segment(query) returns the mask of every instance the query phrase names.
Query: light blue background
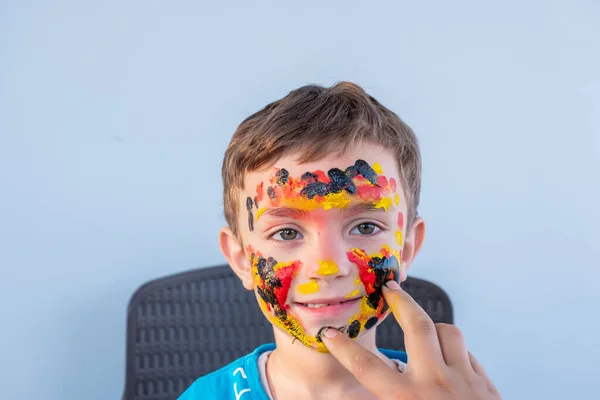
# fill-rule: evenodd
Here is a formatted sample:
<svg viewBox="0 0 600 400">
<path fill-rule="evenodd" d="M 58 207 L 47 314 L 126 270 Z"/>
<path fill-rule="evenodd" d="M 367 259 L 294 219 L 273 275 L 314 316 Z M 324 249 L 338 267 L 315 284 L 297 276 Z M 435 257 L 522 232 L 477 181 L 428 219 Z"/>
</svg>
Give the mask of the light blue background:
<svg viewBox="0 0 600 400">
<path fill-rule="evenodd" d="M 411 273 L 443 285 L 455 303 L 457 324 L 463 329 L 470 349 L 478 356 L 506 399 L 586 399 L 599 396 L 598 379 L 600 192 L 600 7 L 598 1 L 394 1 L 370 2 L 328 1 L 281 2 L 113 1 L 0 1 L 0 347 L 0 376 L 3 399 L 118 399 L 124 384 L 126 303 L 141 283 L 166 274 L 224 262 L 217 245 L 217 230 L 223 225 L 220 176 L 221 157 L 236 126 L 251 113 L 301 84 L 354 80 L 410 123 L 420 137 L 424 166 L 421 214 L 429 221 L 426 244 Z"/>
</svg>

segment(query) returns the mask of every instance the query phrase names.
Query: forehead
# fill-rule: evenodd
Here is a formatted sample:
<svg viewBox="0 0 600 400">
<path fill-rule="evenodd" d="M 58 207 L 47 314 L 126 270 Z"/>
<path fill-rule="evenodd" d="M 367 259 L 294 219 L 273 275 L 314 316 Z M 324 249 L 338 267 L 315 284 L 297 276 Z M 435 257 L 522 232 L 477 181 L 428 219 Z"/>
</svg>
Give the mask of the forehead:
<svg viewBox="0 0 600 400">
<path fill-rule="evenodd" d="M 246 175 L 244 185 L 244 192 L 252 192 L 256 186 L 263 182 L 267 183 L 276 175 L 277 171 L 284 169 L 288 172 L 290 177 L 299 178 L 308 172 L 323 171 L 325 174 L 332 169 L 338 169 L 344 171 L 355 164 L 357 160 L 363 160 L 371 166 L 376 166 L 380 167 L 380 174 L 388 178 L 393 178 L 400 184 L 399 174 L 397 164 L 392 152 L 380 146 L 371 144 L 366 144 L 340 155 L 335 154 L 316 161 L 312 161 L 303 163 L 299 163 L 295 154 L 287 155 L 283 156 L 271 166 L 264 170 L 251 172 Z"/>
</svg>

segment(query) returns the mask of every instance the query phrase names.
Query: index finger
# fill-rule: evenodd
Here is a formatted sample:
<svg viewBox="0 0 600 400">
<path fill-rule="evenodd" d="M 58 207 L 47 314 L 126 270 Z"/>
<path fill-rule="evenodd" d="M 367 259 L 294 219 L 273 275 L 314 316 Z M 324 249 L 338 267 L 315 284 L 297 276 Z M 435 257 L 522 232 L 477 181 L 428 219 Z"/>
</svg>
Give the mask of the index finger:
<svg viewBox="0 0 600 400">
<path fill-rule="evenodd" d="M 334 328 L 326 328 L 320 337 L 330 353 L 368 390 L 379 398 L 383 398 L 396 391 L 400 391 L 406 379 L 398 371 L 393 369 L 377 356 Z"/>
<path fill-rule="evenodd" d="M 405 336 L 405 345 L 411 367 L 417 369 L 422 368 L 427 369 L 431 367 L 433 363 L 445 365 L 435 325 L 429 316 L 413 298 L 408 293 L 403 290 L 397 282 L 392 280 L 387 282 L 383 289 L 384 297 L 396 319 L 403 331 Z"/>
</svg>

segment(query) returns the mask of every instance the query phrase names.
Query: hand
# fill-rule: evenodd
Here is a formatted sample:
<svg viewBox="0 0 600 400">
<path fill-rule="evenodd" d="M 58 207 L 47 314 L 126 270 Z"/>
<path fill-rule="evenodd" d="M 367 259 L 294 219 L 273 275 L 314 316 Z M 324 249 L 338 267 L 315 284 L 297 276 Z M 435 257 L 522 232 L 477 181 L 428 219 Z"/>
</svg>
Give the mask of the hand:
<svg viewBox="0 0 600 400">
<path fill-rule="evenodd" d="M 389 281 L 383 289 L 383 294 L 395 317 L 404 332 L 408 361 L 407 367 L 403 373 L 393 370 L 375 355 L 339 332 L 335 329 L 327 329 L 322 335 L 323 342 L 334 357 L 357 378 L 360 383 L 380 400 L 455 399 L 501 399 L 500 394 L 487 376 L 482 366 L 467 349 L 461 331 L 453 325 L 445 324 L 435 324 L 421 307 L 394 281 Z"/>
</svg>

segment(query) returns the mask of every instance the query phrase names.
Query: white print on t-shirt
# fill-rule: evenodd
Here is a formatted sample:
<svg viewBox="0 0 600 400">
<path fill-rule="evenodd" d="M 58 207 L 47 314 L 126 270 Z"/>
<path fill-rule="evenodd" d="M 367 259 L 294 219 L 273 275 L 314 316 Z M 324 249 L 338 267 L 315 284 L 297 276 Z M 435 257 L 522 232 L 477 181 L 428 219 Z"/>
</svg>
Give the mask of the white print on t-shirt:
<svg viewBox="0 0 600 400">
<path fill-rule="evenodd" d="M 242 390 L 238 393 L 237 387 L 237 383 L 234 383 L 234 387 L 233 387 L 235 395 L 236 395 L 236 400 L 239 400 L 241 396 L 245 393 L 251 392 L 249 388 L 247 388 Z M 243 368 L 240 367 L 235 370 L 234 371 L 232 375 L 235 376 L 238 372 L 239 371 L 240 372 L 243 379 L 247 380 L 247 377 Z"/>
</svg>

